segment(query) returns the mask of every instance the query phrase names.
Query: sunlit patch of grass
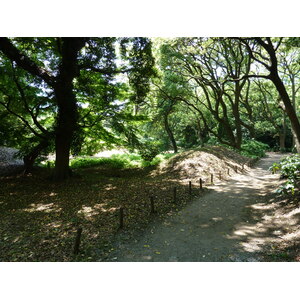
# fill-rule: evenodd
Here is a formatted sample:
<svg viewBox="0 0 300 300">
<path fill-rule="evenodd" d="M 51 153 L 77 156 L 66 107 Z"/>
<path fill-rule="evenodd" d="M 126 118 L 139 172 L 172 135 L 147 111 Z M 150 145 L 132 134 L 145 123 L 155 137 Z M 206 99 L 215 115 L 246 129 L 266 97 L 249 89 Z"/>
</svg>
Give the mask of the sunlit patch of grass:
<svg viewBox="0 0 300 300">
<path fill-rule="evenodd" d="M 136 153 L 123 153 L 121 154 L 113 154 L 109 157 L 103 157 L 83 156 L 77 157 L 70 159 L 70 167 L 75 170 L 80 169 L 98 167 L 114 169 L 127 169 L 142 168 L 146 168 L 150 166 L 155 166 L 168 159 L 175 155 L 174 153 L 161 153 L 156 156 L 152 161 L 144 161 L 140 154 Z M 40 167 L 47 168 L 54 168 L 55 162 L 50 160 L 48 161 L 44 161 L 39 164 Z"/>
</svg>

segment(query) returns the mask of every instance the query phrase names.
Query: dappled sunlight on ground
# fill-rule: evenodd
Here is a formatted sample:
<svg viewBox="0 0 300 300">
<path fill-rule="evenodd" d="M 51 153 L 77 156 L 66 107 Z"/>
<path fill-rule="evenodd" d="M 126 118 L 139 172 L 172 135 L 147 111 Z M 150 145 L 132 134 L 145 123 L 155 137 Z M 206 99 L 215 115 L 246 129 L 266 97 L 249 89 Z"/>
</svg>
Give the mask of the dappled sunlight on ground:
<svg viewBox="0 0 300 300">
<path fill-rule="evenodd" d="M 277 241 L 296 239 L 299 234 L 299 212 L 298 208 L 292 211 L 277 211 L 282 206 L 276 199 L 275 191 L 279 183 L 279 175 L 270 173 L 268 169 L 272 162 L 279 160 L 281 156 L 270 152 L 269 157 L 262 160 L 257 167 L 253 169 L 246 167 L 237 173 L 233 173 L 231 178 L 224 181 L 217 181 L 212 185 L 205 185 L 210 189 L 204 194 L 194 195 L 197 199 L 181 211 L 173 212 L 160 224 L 155 224 L 134 242 L 118 244 L 119 249 L 112 254 L 114 261 L 254 261 L 263 261 L 262 252 L 269 248 L 274 248 Z M 181 181 L 183 185 L 188 181 Z"/>
<path fill-rule="evenodd" d="M 43 212 L 47 213 L 54 212 L 58 212 L 62 210 L 62 208 L 58 207 L 56 204 L 52 203 L 44 204 L 46 203 L 32 203 L 34 204 L 30 204 L 29 208 L 22 209 L 24 210 L 22 211 L 31 212 Z"/>
<path fill-rule="evenodd" d="M 99 203 L 97 204 L 96 204 L 92 207 L 83 205 L 82 207 L 78 212 L 79 215 L 83 215 L 87 220 L 91 220 L 94 216 L 98 215 L 102 212 L 108 212 L 112 213 L 116 212 L 117 208 L 115 207 L 110 207 L 110 208 L 104 203 Z"/>
<path fill-rule="evenodd" d="M 285 206 L 280 205 L 280 203 L 271 201 L 268 203 L 260 203 L 252 205 L 249 208 L 253 214 L 260 214 L 259 222 L 252 224 L 246 226 L 242 224 L 236 226 L 236 229 L 229 238 L 235 239 L 239 239 L 240 236 L 243 236 L 244 240 L 240 244 L 243 250 L 250 252 L 260 251 L 264 249 L 274 249 L 281 246 L 286 242 L 300 242 L 300 207 L 289 209 Z"/>
<path fill-rule="evenodd" d="M 6 178 L 0 191 L 0 241 L 4 247 L 0 250 L 0 260 L 19 261 L 73 261 L 72 249 L 77 228 L 82 226 L 82 257 L 86 260 L 102 259 L 103 253 L 113 256 L 111 261 L 122 260 L 115 252 L 117 247 L 112 247 L 110 239 L 123 237 L 118 249 L 127 249 L 124 240 L 136 242 L 132 232 L 146 229 L 154 219 L 163 224 L 158 228 L 149 227 L 149 238 L 136 243 L 144 252 L 135 260 L 136 251 L 129 250 L 127 261 L 136 260 L 157 261 L 197 261 L 236 261 L 240 259 L 232 257 L 236 251 L 239 255 L 256 253 L 262 246 L 271 244 L 274 238 L 292 240 L 298 237 L 297 221 L 299 210 L 286 212 L 285 221 L 271 216 L 277 204 L 263 201 L 264 197 L 274 191 L 278 182 L 278 176 L 265 171 L 267 166 L 254 170 L 245 166 L 243 171 L 241 163 L 236 163 L 225 150 L 221 154 L 216 151 L 213 155 L 205 152 L 200 157 L 196 155 L 192 156 L 180 167 L 181 159 L 175 160 L 174 168 L 178 167 L 177 171 L 154 175 L 153 169 L 118 170 L 95 168 L 80 171 L 82 177 L 77 177 L 62 185 L 56 185 L 44 179 L 44 175 L 28 177 Z M 124 237 L 119 231 L 119 209 L 122 205 L 125 210 L 125 221 Z M 150 196 L 154 197 L 156 214 L 150 215 Z M 173 189 L 176 185 L 178 197 L 174 203 Z M 214 171 L 214 185 L 210 181 L 210 171 Z M 199 177 L 203 179 L 203 192 L 199 188 Z M 192 181 L 192 196 L 188 191 L 188 182 Z M 284 226 L 293 226 L 294 232 L 284 230 Z M 217 175 L 222 170 L 222 181 Z M 235 172 L 235 165 L 239 166 L 238 173 Z M 219 165 L 219 159 L 225 159 L 223 163 Z M 210 169 L 212 163 L 218 165 Z"/>
</svg>

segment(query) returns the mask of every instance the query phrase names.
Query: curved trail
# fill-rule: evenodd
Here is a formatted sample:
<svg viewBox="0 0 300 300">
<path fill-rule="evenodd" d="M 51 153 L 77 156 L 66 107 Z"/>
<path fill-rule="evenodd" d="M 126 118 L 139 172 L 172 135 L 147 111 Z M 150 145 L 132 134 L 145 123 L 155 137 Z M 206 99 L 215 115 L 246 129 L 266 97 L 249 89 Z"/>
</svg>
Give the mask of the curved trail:
<svg viewBox="0 0 300 300">
<path fill-rule="evenodd" d="M 272 234 L 257 225 L 262 218 L 267 208 L 268 195 L 278 187 L 279 174 L 272 175 L 268 170 L 272 163 L 280 160 L 282 154 L 268 153 L 267 157 L 260 160 L 253 169 L 248 168 L 244 170 L 243 174 L 235 174 L 228 180 L 210 187 L 211 191 L 194 199 L 193 202 L 179 212 L 168 217 L 163 221 L 150 226 L 143 234 L 133 241 L 120 244 L 109 260 L 114 261 L 158 261 L 162 262 L 179 261 L 257 261 L 261 261 L 260 252 L 265 241 Z"/>
</svg>

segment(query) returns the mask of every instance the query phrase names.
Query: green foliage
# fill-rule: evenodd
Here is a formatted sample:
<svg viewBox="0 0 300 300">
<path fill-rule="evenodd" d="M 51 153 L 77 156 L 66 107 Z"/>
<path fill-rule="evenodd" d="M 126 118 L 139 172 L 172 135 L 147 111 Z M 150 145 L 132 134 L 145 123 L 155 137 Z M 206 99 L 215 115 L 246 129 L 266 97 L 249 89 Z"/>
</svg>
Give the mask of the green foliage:
<svg viewBox="0 0 300 300">
<path fill-rule="evenodd" d="M 170 158 L 175 155 L 177 154 L 175 153 L 160 153 L 162 154 L 158 154 L 152 161 L 148 161 L 142 160 L 141 159 L 140 166 L 144 168 L 147 167 L 159 165 L 161 162 Z"/>
<path fill-rule="evenodd" d="M 86 38 L 84 45 L 78 53 L 76 65 L 80 66 L 73 82 L 73 92 L 76 99 L 76 120 L 73 125 L 76 129 L 72 136 L 70 153 L 74 155 L 92 155 L 104 149 L 111 148 L 121 145 L 126 146 L 137 143 L 136 128 L 145 117 L 138 115 L 132 114 L 132 106 L 143 102 L 150 88 L 150 78 L 155 76 L 154 59 L 152 55 L 152 44 L 149 38 L 138 37 L 126 38 L 105 37 L 101 38 Z M 45 68 L 54 81 L 59 81 L 63 46 L 68 44 L 72 39 L 58 38 L 13 38 L 0 41 L 0 120 L 5 119 L 0 126 L 0 144 L 20 148 L 25 155 L 42 140 L 48 139 L 49 133 L 53 133 L 53 139 L 58 133 L 59 119 L 62 115 L 59 104 L 56 98 L 57 94 L 55 90 L 57 86 L 25 68 L 17 62 L 13 62 L 5 50 L 5 43 L 12 43 L 14 47 L 26 57 L 25 61 L 29 60 L 38 67 Z M 77 42 L 81 44 L 81 39 L 74 38 Z M 30 142 L 34 139 L 35 143 Z"/>
<path fill-rule="evenodd" d="M 125 167 L 127 163 L 126 160 L 123 160 L 119 158 L 103 158 L 83 157 L 79 157 L 81 158 L 76 158 L 71 160 L 70 163 L 71 167 L 76 169 L 77 168 L 88 168 L 98 166 L 103 166 L 115 169 L 120 169 Z"/>
<path fill-rule="evenodd" d="M 293 154 L 295 155 L 291 155 L 281 160 L 280 163 L 274 163 L 271 168 L 272 168 L 273 173 L 280 171 L 282 177 L 287 178 L 291 178 L 295 179 L 299 177 L 300 169 L 300 155 L 298 154 Z"/>
<path fill-rule="evenodd" d="M 151 162 L 159 153 L 159 143 L 155 142 L 150 142 L 148 141 L 144 143 L 139 147 L 138 151 L 143 160 L 147 162 Z"/>
<path fill-rule="evenodd" d="M 245 156 L 253 158 L 262 157 L 266 156 L 265 155 L 265 150 L 266 152 L 269 148 L 270 147 L 266 144 L 253 140 L 248 140 L 241 145 L 241 151 L 240 153 Z"/>
<path fill-rule="evenodd" d="M 100 158 L 92 157 L 80 157 L 72 159 L 70 163 L 71 167 L 75 169 L 84 168 L 88 168 L 102 166 L 106 168 L 120 169 L 131 168 L 140 168 L 158 165 L 161 162 L 175 155 L 174 153 L 167 153 L 156 155 L 157 156 L 150 161 L 148 160 L 144 160 L 142 156 L 138 154 L 134 153 L 126 153 L 122 154 L 114 154 L 110 157 L 105 157 Z M 54 167 L 54 161 L 49 162 L 51 167 Z M 47 163 L 42 166 L 46 167 Z"/>
<path fill-rule="evenodd" d="M 287 157 L 283 159 L 278 163 L 274 163 L 271 167 L 270 170 L 274 173 L 278 172 L 279 171 L 281 175 L 282 176 L 280 177 L 287 178 L 287 181 L 277 189 L 277 192 L 282 193 L 289 193 L 293 195 L 294 195 L 297 182 L 299 180 L 300 168 L 300 156 L 299 154 L 295 154 Z"/>
<path fill-rule="evenodd" d="M 214 136 L 213 136 L 209 137 L 209 138 L 206 143 L 206 144 L 211 145 L 220 145 L 220 143 L 218 139 Z"/>
</svg>

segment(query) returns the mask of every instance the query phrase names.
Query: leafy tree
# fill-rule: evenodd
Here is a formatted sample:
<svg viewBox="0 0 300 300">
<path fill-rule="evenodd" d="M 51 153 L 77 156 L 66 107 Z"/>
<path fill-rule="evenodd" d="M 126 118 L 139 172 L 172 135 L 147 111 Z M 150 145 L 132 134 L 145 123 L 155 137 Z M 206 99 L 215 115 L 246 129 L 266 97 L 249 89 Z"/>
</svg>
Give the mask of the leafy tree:
<svg viewBox="0 0 300 300">
<path fill-rule="evenodd" d="M 284 105 L 286 113 L 289 118 L 296 140 L 296 146 L 300 144 L 300 123 L 295 111 L 292 101 L 282 77 L 280 77 L 278 62 L 279 57 L 278 52 L 281 45 L 285 43 L 285 38 L 279 38 L 273 39 L 269 37 L 265 38 L 256 37 L 258 38 L 240 38 L 238 39 L 246 48 L 252 61 L 260 66 L 260 70 L 254 74 L 245 75 L 241 78 L 262 78 L 267 79 L 272 81 L 277 90 Z M 300 148 L 296 150 L 299 152 Z"/>
<path fill-rule="evenodd" d="M 218 138 L 222 143 L 227 144 L 236 148 L 240 148 L 242 139 L 242 126 L 253 133 L 253 124 L 248 123 L 242 119 L 240 106 L 243 104 L 246 109 L 245 113 L 250 112 L 250 106 L 248 102 L 248 93 L 250 82 L 246 80 L 238 83 L 234 79 L 245 73 L 249 72 L 250 66 L 249 59 L 238 43 L 234 43 L 224 39 L 185 38 L 181 38 L 165 44 L 162 48 L 164 59 L 164 72 L 176 74 L 170 76 L 170 80 L 173 80 L 173 85 L 181 86 L 180 90 L 177 89 L 177 95 L 172 94 L 174 100 L 181 101 L 197 112 L 204 125 L 205 130 Z M 216 129 L 209 125 L 212 117 L 218 124 Z M 205 111 L 209 112 L 208 116 Z"/>
<path fill-rule="evenodd" d="M 37 110 L 33 111 L 33 103 L 29 101 L 27 95 L 22 96 L 23 87 L 20 83 L 20 90 L 16 85 L 24 104 L 28 104 L 26 116 L 31 118 L 31 122 L 43 132 L 43 136 L 29 124 L 28 126 L 34 135 L 42 140 L 49 141 L 49 132 L 44 132 L 39 121 L 40 111 L 44 111 L 44 105 L 53 104 L 54 110 L 52 116 L 54 121 L 51 125 L 50 135 L 54 135 L 56 159 L 54 174 L 54 179 L 59 181 L 70 177 L 69 160 L 70 150 L 75 141 L 80 141 L 86 132 L 81 130 L 80 124 L 84 124 L 84 127 L 92 127 L 101 120 L 110 118 L 106 107 L 118 109 L 117 105 L 113 106 L 119 86 L 115 76 L 124 74 L 128 79 L 130 87 L 128 91 L 129 100 L 138 103 L 142 102 L 149 89 L 148 79 L 154 75 L 153 67 L 154 61 L 151 54 L 151 42 L 145 38 L 16 38 L 12 39 L 0 38 L 0 51 L 3 55 L 0 63 L 4 62 L 4 69 L 9 62 L 18 74 L 14 77 L 19 81 L 23 81 L 25 85 L 29 79 L 31 90 L 35 89 L 39 91 L 35 94 L 44 98 L 44 102 L 39 105 Z M 106 134 L 106 138 L 112 138 L 112 134 L 102 126 L 102 137 Z M 12 114 L 14 110 L 10 110 L 10 100 L 2 102 L 5 108 Z M 14 79 L 10 78 L 9 84 L 13 85 Z M 27 119 L 23 118 L 23 123 L 30 123 Z M 7 90 L 2 94 L 7 96 Z M 24 114 L 18 114 L 20 119 Z M 97 111 L 103 109 L 102 114 Z M 125 127 L 119 125 L 119 129 Z"/>
</svg>

